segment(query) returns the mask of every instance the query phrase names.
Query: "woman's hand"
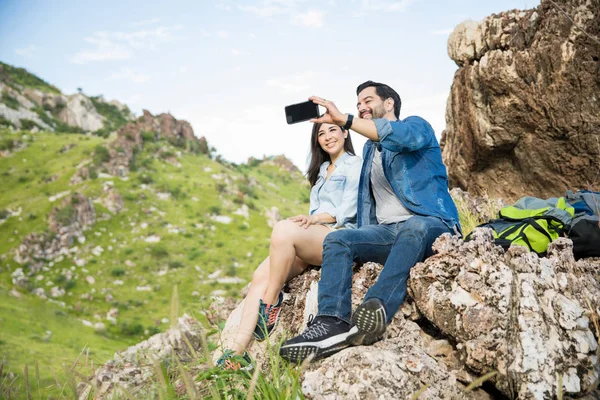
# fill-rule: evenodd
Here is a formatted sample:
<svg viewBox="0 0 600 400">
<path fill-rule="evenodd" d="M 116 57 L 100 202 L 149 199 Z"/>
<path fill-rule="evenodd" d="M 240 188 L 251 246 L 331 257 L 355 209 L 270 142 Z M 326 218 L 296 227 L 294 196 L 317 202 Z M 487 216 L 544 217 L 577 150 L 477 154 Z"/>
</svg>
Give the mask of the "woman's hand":
<svg viewBox="0 0 600 400">
<path fill-rule="evenodd" d="M 306 229 L 311 225 L 316 223 L 316 222 L 312 216 L 302 215 L 298 215 L 296 216 L 290 217 L 287 219 L 297 223 L 301 228 L 302 226 L 305 230 Z"/>
</svg>

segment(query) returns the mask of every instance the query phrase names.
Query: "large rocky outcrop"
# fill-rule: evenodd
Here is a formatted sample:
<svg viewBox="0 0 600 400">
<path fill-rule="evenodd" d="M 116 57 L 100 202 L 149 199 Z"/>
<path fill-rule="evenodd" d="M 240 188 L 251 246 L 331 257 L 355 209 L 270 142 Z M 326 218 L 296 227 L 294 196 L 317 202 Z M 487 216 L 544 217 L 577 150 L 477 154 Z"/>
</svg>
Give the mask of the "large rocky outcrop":
<svg viewBox="0 0 600 400">
<path fill-rule="evenodd" d="M 412 269 L 409 288 L 417 306 L 427 319 L 438 327 L 444 336 L 456 343 L 462 359 L 470 370 L 478 374 L 498 371 L 492 382 L 509 398 L 530 399 L 549 399 L 558 396 L 557 383 L 561 375 L 565 392 L 574 395 L 593 389 L 598 383 L 600 372 L 597 353 L 599 332 L 593 321 L 597 321 L 600 302 L 600 262 L 589 260 L 574 261 L 570 239 L 560 238 L 549 245 L 548 258 L 541 258 L 522 247 L 513 247 L 506 253 L 494 245 L 490 229 L 475 229 L 473 241 L 465 242 L 458 238 L 445 235 L 436 241 L 434 249 L 439 253 Z"/>
<path fill-rule="evenodd" d="M 574 188 L 582 189 L 598 183 L 598 172 L 600 168 L 600 60 L 600 7 L 594 0 L 542 0 L 540 6 L 533 10 L 504 12 L 477 22 L 468 21 L 457 26 L 448 41 L 448 54 L 460 66 L 454 77 L 446 113 L 447 128 L 442 137 L 443 157 L 449 171 L 450 184 L 476 194 L 488 192 L 493 196 L 513 200 L 524 195 L 550 197 Z"/>
</svg>

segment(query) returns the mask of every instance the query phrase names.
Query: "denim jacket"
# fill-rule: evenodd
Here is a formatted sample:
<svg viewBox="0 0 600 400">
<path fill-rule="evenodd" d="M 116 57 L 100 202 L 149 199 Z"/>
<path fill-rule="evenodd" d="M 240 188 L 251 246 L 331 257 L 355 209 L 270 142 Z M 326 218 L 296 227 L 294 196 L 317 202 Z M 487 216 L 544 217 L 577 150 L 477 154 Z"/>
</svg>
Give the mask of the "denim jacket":
<svg viewBox="0 0 600 400">
<path fill-rule="evenodd" d="M 395 194 L 406 208 L 415 215 L 439 217 L 453 232 L 460 232 L 460 227 L 457 208 L 449 193 L 446 169 L 442 161 L 441 151 L 433 130 L 429 123 L 420 117 L 412 116 L 403 120 L 391 121 L 384 119 L 374 119 L 380 142 L 366 141 L 363 150 L 363 162 L 358 194 L 358 226 L 377 224 L 375 204 L 370 185 L 370 175 L 375 146 L 381 150 L 383 171 Z"/>
<path fill-rule="evenodd" d="M 320 170 L 318 178 L 310 193 L 310 215 L 321 213 L 327 213 L 336 218 L 336 223 L 326 224 L 336 228 L 342 227 L 349 228 L 356 228 L 357 199 L 362 159 L 358 156 L 354 156 L 346 152 L 339 157 L 336 163 L 336 167 L 327 181 L 327 168 L 330 164 L 329 160 L 320 166 Z"/>
</svg>

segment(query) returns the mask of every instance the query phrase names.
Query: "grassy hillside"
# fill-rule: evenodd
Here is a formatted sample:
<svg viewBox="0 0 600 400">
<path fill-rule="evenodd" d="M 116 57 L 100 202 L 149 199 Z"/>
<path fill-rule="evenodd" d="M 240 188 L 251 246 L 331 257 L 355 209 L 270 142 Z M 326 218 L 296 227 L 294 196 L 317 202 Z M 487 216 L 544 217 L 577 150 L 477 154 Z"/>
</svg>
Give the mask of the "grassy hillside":
<svg viewBox="0 0 600 400">
<path fill-rule="evenodd" d="M 136 158 L 136 171 L 124 178 L 94 174 L 93 178 L 72 186 L 69 182 L 81 164 L 92 161 L 99 145 L 107 145 L 110 140 L 101 137 L 70 134 L 0 131 L 0 141 L 4 149 L 14 149 L 5 157 L 0 157 L 2 192 L 0 196 L 0 218 L 7 217 L 0 225 L 0 355 L 4 361 L 3 376 L 9 371 L 20 374 L 25 364 L 29 365 L 30 376 L 34 376 L 33 365 L 38 361 L 43 393 L 56 394 L 60 392 L 54 382 L 50 366 L 60 379 L 64 375 L 63 362 L 73 362 L 86 344 L 90 350 L 89 357 L 95 364 L 105 362 L 116 351 L 138 342 L 169 327 L 171 293 L 174 285 L 178 287 L 180 310 L 206 322 L 203 313 L 216 295 L 237 296 L 254 269 L 267 254 L 271 228 L 267 224 L 264 210 L 276 206 L 283 217 L 306 212 L 308 207 L 308 185 L 299 173 L 292 174 L 267 161 L 251 166 L 238 166 L 218 163 L 205 155 L 183 154 L 166 142 L 149 143 Z M 85 233 L 85 243 L 74 242 L 63 261 L 47 262 L 40 271 L 28 277 L 28 284 L 21 288 L 13 284 L 13 275 L 19 267 L 27 274 L 30 267 L 13 261 L 15 250 L 28 234 L 48 231 L 48 215 L 63 199 L 52 201 L 51 197 L 66 191 L 82 194 L 93 199 L 97 222 Z M 124 208 L 117 214 L 111 213 L 101 202 L 113 187 L 123 198 Z M 36 297 L 31 291 L 43 288 L 48 300 Z M 248 218 L 234 213 L 245 205 L 249 208 Z M 53 288 L 65 290 L 65 294 L 54 298 L 49 294 Z M 177 155 L 178 166 L 162 154 Z M 107 319 L 108 312 L 116 321 Z"/>
</svg>

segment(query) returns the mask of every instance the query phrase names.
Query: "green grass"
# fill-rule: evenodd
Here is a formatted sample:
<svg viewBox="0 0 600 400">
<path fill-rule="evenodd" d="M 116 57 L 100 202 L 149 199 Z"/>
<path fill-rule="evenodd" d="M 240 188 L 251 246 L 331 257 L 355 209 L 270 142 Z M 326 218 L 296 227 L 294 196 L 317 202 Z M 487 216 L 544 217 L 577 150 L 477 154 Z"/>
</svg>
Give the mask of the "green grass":
<svg viewBox="0 0 600 400">
<path fill-rule="evenodd" d="M 59 286 L 66 290 L 66 294 L 56 300 L 65 302 L 63 334 L 52 336 L 52 345 L 63 349 L 72 361 L 85 344 L 105 361 L 114 352 L 168 328 L 162 320 L 169 317 L 171 287 L 178 284 L 180 308 L 203 321 L 202 311 L 212 302 L 211 293 L 219 289 L 225 290 L 227 296 L 238 296 L 244 283 L 223 285 L 206 277 L 219 268 L 223 275 L 235 275 L 247 281 L 256 267 L 268 254 L 270 231 L 263 210 L 276 206 L 284 217 L 306 212 L 308 187 L 299 173 L 291 177 L 276 166 L 263 163 L 255 167 L 223 165 L 202 154 L 185 153 L 180 159 L 181 167 L 174 166 L 160 159 L 151 143 L 137 155 L 138 170 L 124 180 L 117 177 L 92 179 L 73 186 L 68 183 L 80 163 L 87 161 L 92 162 L 97 148 L 109 146 L 109 140 L 100 137 L 55 133 L 12 133 L 0 130 L 0 137 L 22 141 L 25 147 L 0 160 L 0 173 L 3 183 L 0 210 L 21 210 L 20 216 L 10 216 L 0 227 L 0 286 L 5 293 L 13 288 L 11 274 L 18 268 L 28 269 L 13 260 L 14 251 L 28 234 L 48 230 L 48 216 L 53 208 L 59 208 L 66 197 L 54 202 L 49 202 L 49 197 L 68 190 L 95 199 L 94 206 L 98 220 L 85 234 L 86 243 L 74 243 L 79 249 L 78 257 L 88 261 L 80 268 L 68 257 L 29 278 L 31 288 L 44 288 L 47 294 L 52 286 Z M 44 354 L 45 347 L 37 339 L 22 333 L 27 328 L 5 314 L 14 313 L 7 306 L 11 304 L 26 304 L 41 323 L 49 323 L 58 307 L 38 299 L 26 290 L 20 290 L 24 299 L 18 300 L 7 296 L 6 307 L 0 310 L 0 316 L 11 329 L 2 330 L 1 340 L 11 346 L 0 345 L 7 362 L 4 368 L 21 375 L 25 363 L 31 367 L 33 358 L 26 355 L 28 347 L 38 349 L 36 354 Z M 117 215 L 112 215 L 101 203 L 108 180 L 123 198 L 125 208 Z M 82 325 L 81 318 L 96 323 L 98 315 L 107 328 L 101 335 L 90 333 L 91 339 L 72 341 L 80 333 L 94 330 Z M 233 183 L 232 194 L 217 192 L 212 174 L 227 176 Z M 222 224 L 211 220 L 211 211 L 218 210 L 220 215 L 229 215 L 233 220 L 231 224 Z M 249 204 L 250 219 L 232 213 L 242 204 Z M 106 321 L 105 316 L 112 307 L 118 309 L 117 325 Z M 53 379 L 48 369 L 39 369 L 45 385 Z M 152 235 L 160 236 L 160 243 L 148 243 L 144 239 Z M 168 200 L 159 199 L 157 192 L 171 192 Z M 92 251 L 97 245 L 105 249 L 98 257 Z M 66 377 L 60 368 L 56 373 L 61 383 Z M 71 216 L 68 208 L 59 216 L 68 220 Z M 147 189 L 141 186 L 142 176 L 148 176 Z M 60 151 L 69 144 L 77 144 L 66 152 Z M 92 285 L 85 280 L 88 275 L 95 279 Z M 41 311 L 51 306 L 52 313 Z M 250 186 L 253 181 L 259 182 L 257 187 Z M 162 141 L 158 146 L 169 145 Z"/>
<path fill-rule="evenodd" d="M 24 87 L 27 87 L 50 93 L 61 94 L 60 90 L 22 68 L 17 68 L 7 64 L 0 62 L 0 80 L 9 83 L 9 84 L 13 82 Z"/>
</svg>

